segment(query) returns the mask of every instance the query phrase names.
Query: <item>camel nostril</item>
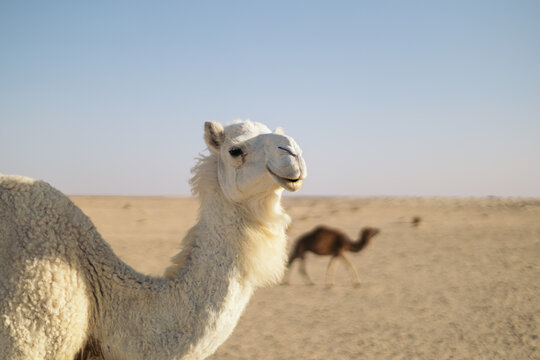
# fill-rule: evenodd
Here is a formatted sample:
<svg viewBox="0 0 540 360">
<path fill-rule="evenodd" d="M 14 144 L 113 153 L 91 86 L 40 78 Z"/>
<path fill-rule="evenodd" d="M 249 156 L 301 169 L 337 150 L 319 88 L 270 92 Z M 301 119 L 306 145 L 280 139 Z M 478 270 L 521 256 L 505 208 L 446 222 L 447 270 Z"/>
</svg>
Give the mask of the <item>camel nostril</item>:
<svg viewBox="0 0 540 360">
<path fill-rule="evenodd" d="M 291 148 L 287 148 L 279 146 L 278 146 L 278 150 L 279 149 L 286 152 L 292 156 L 295 157 L 299 156 L 290 149 Z"/>
</svg>

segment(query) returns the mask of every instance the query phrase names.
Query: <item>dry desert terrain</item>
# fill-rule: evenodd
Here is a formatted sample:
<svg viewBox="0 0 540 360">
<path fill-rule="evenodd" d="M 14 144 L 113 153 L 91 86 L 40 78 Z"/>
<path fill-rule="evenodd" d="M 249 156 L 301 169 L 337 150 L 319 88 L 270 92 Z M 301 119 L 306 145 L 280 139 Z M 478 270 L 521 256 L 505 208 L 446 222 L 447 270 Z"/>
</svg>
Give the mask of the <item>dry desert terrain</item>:
<svg viewBox="0 0 540 360">
<path fill-rule="evenodd" d="M 540 359 L 540 199 L 472 198 L 323 198 L 286 197 L 283 204 L 293 221 L 289 231 L 289 248 L 298 236 L 320 224 L 337 227 L 355 239 L 363 226 L 377 227 L 382 231 L 364 251 L 350 256 L 361 277 L 361 287 L 352 287 L 345 267 L 340 265 L 336 273 L 336 286 L 329 288 L 324 287 L 324 277 L 329 258 L 312 255 L 307 257 L 307 270 L 317 285 L 304 285 L 296 264 L 292 268 L 290 285 L 281 285 L 257 290 L 233 334 L 211 359 L 457 359 Z M 195 198 L 71 196 L 73 200 L 92 219 L 104 237 L 123 260 L 143 273 L 160 275 L 168 265 L 169 258 L 178 252 L 181 238 L 196 221 L 198 204 Z M 412 226 L 413 217 L 421 217 L 420 226 Z"/>
</svg>

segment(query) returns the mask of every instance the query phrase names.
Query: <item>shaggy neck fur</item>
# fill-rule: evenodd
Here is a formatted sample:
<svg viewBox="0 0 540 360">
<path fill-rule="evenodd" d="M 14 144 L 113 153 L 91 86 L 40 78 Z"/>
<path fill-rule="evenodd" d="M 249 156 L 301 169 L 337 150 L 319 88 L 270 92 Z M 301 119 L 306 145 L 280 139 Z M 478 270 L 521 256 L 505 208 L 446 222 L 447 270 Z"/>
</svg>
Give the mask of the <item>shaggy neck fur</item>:
<svg viewBox="0 0 540 360">
<path fill-rule="evenodd" d="M 207 157 L 202 157 L 192 171 L 193 175 L 191 182 L 194 194 L 200 198 L 201 203 L 199 223 L 192 229 L 196 232 L 199 228 L 210 229 L 221 238 L 227 242 L 223 244 L 230 249 L 234 249 L 237 258 L 237 263 L 244 279 L 254 285 L 259 286 L 278 282 L 282 276 L 284 271 L 286 239 L 285 231 L 290 222 L 289 216 L 284 213 L 280 203 L 282 189 L 260 194 L 243 203 L 235 203 L 226 198 L 220 188 L 217 175 L 218 161 L 217 155 L 211 155 Z M 185 250 L 178 255 L 182 258 L 190 253 L 190 248 L 194 245 L 189 237 L 184 245 Z M 173 263 L 182 266 L 184 261 L 177 263 L 173 258 Z M 175 271 L 173 266 L 168 273 Z"/>
<path fill-rule="evenodd" d="M 214 154 L 200 159 L 198 164 L 193 170 L 192 184 L 194 193 L 199 196 L 201 203 L 198 223 L 189 231 L 183 241 L 183 250 L 172 259 L 173 264 L 167 270 L 164 278 L 157 279 L 141 275 L 117 260 L 112 263 L 103 262 L 92 266 L 114 267 L 105 273 L 115 274 L 106 285 L 99 278 L 94 280 L 101 285 L 94 290 L 96 301 L 95 321 L 96 333 L 91 336 L 100 340 L 104 358 L 125 359 L 199 359 L 211 355 L 231 333 L 255 288 L 277 282 L 281 279 L 284 270 L 286 241 L 285 231 L 290 219 L 283 211 L 280 204 L 281 194 L 279 190 L 253 198 L 246 203 L 240 204 L 229 201 L 220 190 L 217 178 L 217 159 Z M 100 301 L 104 297 L 111 297 L 106 301 Z"/>
</svg>

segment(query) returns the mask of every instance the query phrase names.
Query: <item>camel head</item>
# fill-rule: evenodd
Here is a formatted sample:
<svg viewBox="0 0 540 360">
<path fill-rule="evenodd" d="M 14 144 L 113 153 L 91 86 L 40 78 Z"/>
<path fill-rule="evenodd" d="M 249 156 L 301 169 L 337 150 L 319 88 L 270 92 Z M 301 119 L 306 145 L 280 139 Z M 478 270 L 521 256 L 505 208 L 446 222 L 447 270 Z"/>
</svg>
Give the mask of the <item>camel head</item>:
<svg viewBox="0 0 540 360">
<path fill-rule="evenodd" d="M 204 138 L 210 152 L 217 156 L 218 176 L 219 184 L 226 197 L 235 202 L 241 202 L 256 196 L 278 191 L 284 189 L 293 192 L 300 189 L 307 174 L 306 166 L 302 156 L 302 151 L 292 138 L 284 134 L 280 127 L 272 133 L 264 124 L 248 121 L 236 121 L 225 127 L 215 122 L 206 122 Z"/>
</svg>

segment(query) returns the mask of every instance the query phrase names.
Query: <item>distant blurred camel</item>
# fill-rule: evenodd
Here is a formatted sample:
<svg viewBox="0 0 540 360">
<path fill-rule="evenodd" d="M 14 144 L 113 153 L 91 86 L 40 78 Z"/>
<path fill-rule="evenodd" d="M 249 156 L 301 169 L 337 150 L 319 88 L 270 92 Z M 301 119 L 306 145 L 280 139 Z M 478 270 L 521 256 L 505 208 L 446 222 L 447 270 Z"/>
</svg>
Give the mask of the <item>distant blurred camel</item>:
<svg viewBox="0 0 540 360">
<path fill-rule="evenodd" d="M 372 237 L 379 233 L 379 229 L 367 227 L 361 230 L 358 240 L 353 242 L 346 234 L 338 230 L 323 226 L 319 226 L 311 231 L 301 236 L 297 241 L 288 261 L 288 269 L 297 258 L 300 259 L 300 266 L 299 270 L 307 282 L 312 285 L 314 284 L 307 273 L 305 266 L 305 252 L 310 251 L 318 255 L 333 255 L 328 265 L 326 275 L 326 286 L 333 286 L 334 273 L 338 258 L 342 258 L 348 267 L 353 285 L 359 285 L 360 281 L 357 271 L 345 253 L 347 251 L 354 252 L 358 252 L 365 248 L 369 243 Z M 284 283 L 288 283 L 289 271 L 284 281 Z"/>
</svg>

